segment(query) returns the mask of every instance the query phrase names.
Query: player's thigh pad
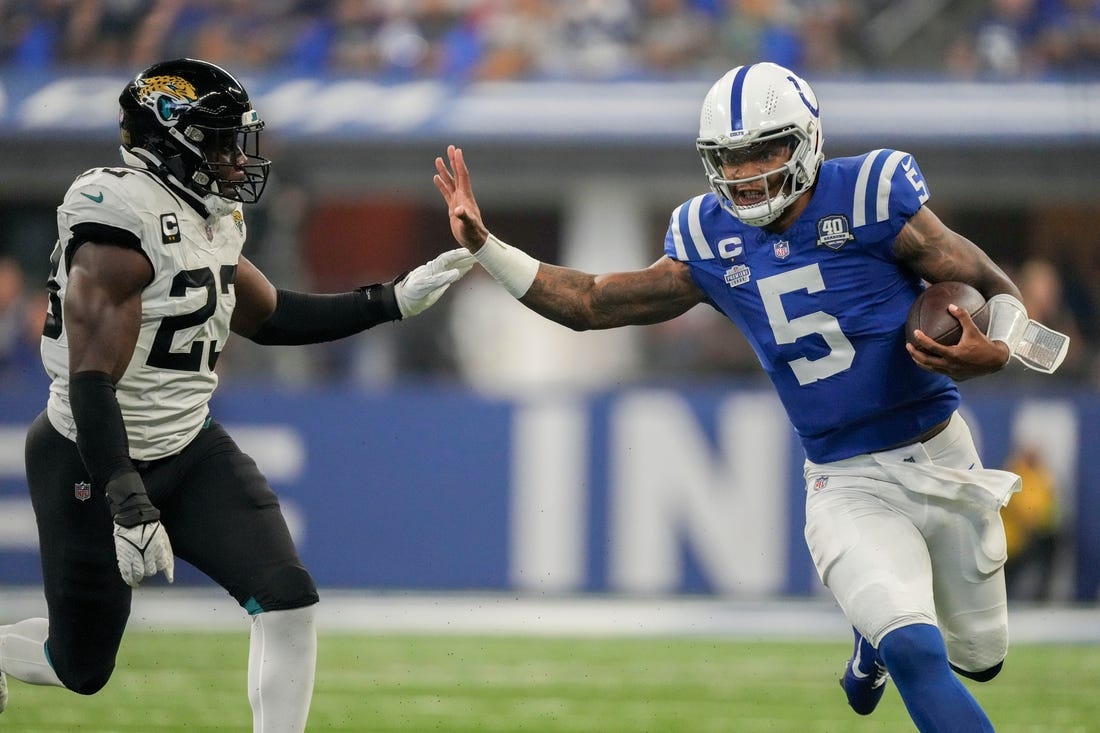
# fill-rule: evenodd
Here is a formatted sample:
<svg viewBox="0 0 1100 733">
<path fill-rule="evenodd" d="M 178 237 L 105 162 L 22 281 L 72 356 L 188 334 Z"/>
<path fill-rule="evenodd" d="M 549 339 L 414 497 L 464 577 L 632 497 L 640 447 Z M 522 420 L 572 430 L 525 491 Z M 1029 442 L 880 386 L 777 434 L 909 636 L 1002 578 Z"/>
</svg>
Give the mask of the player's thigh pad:
<svg viewBox="0 0 1100 733">
<path fill-rule="evenodd" d="M 170 534 L 176 553 L 222 586 L 249 612 L 294 609 L 318 602 L 316 585 L 300 560 L 277 497 L 251 457 L 243 453 L 221 426 L 213 422 L 168 466 L 154 468 L 146 476 L 151 496 L 161 509 L 162 519 Z"/>
<path fill-rule="evenodd" d="M 929 549 L 932 559 L 937 613 L 952 663 L 966 671 L 979 672 L 992 667 L 1004 659 L 1008 643 L 1007 597 L 1004 580 L 1005 542 L 1003 525 L 997 511 L 971 505 L 937 507 L 941 517 L 940 525 L 929 533 Z M 930 519 L 934 519 L 935 512 L 930 512 Z"/>
<path fill-rule="evenodd" d="M 936 609 L 947 646 L 947 655 L 953 664 L 968 671 L 982 671 L 998 664 L 1008 651 L 1008 599 L 1004 589 L 1003 555 L 1004 547 L 1004 530 L 998 513 L 986 510 L 975 515 L 954 513 L 938 532 L 929 537 L 935 580 Z"/>
<path fill-rule="evenodd" d="M 964 670 L 975 672 L 987 670 L 1003 660 L 1007 651 L 1007 600 L 1003 572 L 1007 551 L 1004 527 L 998 511 L 964 501 L 933 501 L 929 505 L 925 528 L 935 581 L 936 609 L 952 663 Z M 925 448 L 935 464 L 964 469 L 981 468 L 982 464 L 968 427 L 960 416 L 956 416 L 948 430 L 925 443 Z"/>
<path fill-rule="evenodd" d="M 936 623 L 932 586 L 932 569 L 924 539 L 908 516 L 890 503 L 908 501 L 904 491 L 882 482 L 863 477 L 830 475 L 823 486 L 815 477 L 809 477 L 806 510 L 806 541 L 821 580 L 832 592 L 850 622 L 875 645 L 891 630 L 912 623 Z"/>
</svg>

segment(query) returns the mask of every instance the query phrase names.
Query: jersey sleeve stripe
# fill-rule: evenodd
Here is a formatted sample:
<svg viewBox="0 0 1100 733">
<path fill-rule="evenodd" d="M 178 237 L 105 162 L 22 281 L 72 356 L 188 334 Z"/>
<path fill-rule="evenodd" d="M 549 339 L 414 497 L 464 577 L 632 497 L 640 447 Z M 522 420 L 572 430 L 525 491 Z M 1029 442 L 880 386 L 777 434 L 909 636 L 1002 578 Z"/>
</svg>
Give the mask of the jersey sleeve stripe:
<svg viewBox="0 0 1100 733">
<path fill-rule="evenodd" d="M 887 157 L 880 173 L 876 207 L 876 222 L 886 221 L 889 217 L 889 202 L 892 185 L 892 178 L 898 166 L 906 154 L 900 151 L 895 151 Z"/>
<path fill-rule="evenodd" d="M 136 234 L 120 227 L 94 222 L 79 222 L 70 227 L 71 237 L 66 244 L 65 257 L 66 272 L 73 253 L 83 244 L 89 242 L 113 245 L 142 252 L 141 240 Z"/>
<path fill-rule="evenodd" d="M 65 273 L 69 271 L 73 255 L 79 247 L 88 242 L 111 245 L 133 250 L 139 253 L 153 265 L 149 255 L 143 248 L 139 237 L 128 230 L 113 226 L 94 222 L 79 222 L 70 228 L 71 236 L 64 249 L 64 261 Z"/>
<path fill-rule="evenodd" d="M 676 258 L 680 261 L 687 261 L 687 254 L 681 230 L 681 222 L 680 215 L 684 205 L 679 205 L 673 212 L 671 216 L 671 232 L 676 252 Z"/>
<path fill-rule="evenodd" d="M 852 221 L 853 227 L 860 227 L 866 225 L 866 204 L 868 196 L 868 187 L 872 169 L 880 155 L 886 151 L 879 149 L 868 153 L 859 170 L 854 188 L 854 194 L 852 214 Z"/>
<path fill-rule="evenodd" d="M 702 259 L 714 259 L 715 255 L 710 247 L 702 230 L 702 225 L 700 219 L 700 209 L 704 196 L 697 196 L 690 201 L 687 217 L 690 235 L 697 252 Z"/>
</svg>

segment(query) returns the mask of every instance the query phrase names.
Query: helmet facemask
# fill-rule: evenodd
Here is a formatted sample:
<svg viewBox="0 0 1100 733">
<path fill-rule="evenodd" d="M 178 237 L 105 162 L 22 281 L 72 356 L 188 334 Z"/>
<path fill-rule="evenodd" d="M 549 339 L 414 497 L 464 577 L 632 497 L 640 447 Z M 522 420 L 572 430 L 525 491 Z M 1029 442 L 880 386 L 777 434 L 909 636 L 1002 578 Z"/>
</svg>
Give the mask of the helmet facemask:
<svg viewBox="0 0 1100 733">
<path fill-rule="evenodd" d="M 169 133 L 196 156 L 193 170 L 187 183 L 202 195 L 214 195 L 233 201 L 244 203 L 256 203 L 265 188 L 271 162 L 259 155 L 259 134 L 264 125 L 253 110 L 243 114 L 239 126 L 221 127 L 196 124 L 189 125 L 181 131 L 173 127 Z"/>
<path fill-rule="evenodd" d="M 815 177 L 817 160 L 812 151 L 812 142 L 804 132 L 793 126 L 731 141 L 697 140 L 697 148 L 703 161 L 709 183 L 724 209 L 742 221 L 753 226 L 764 226 L 776 220 L 791 203 L 812 186 Z M 789 157 L 779 166 L 753 176 L 735 179 L 726 178 L 722 170 L 723 164 L 740 165 L 760 159 L 761 154 L 777 145 L 785 149 Z M 756 203 L 740 205 L 735 200 L 736 187 L 761 182 L 764 188 L 764 198 Z M 811 170 L 806 169 L 808 156 L 815 168 Z M 781 174 L 783 178 L 777 183 L 772 179 Z"/>
</svg>

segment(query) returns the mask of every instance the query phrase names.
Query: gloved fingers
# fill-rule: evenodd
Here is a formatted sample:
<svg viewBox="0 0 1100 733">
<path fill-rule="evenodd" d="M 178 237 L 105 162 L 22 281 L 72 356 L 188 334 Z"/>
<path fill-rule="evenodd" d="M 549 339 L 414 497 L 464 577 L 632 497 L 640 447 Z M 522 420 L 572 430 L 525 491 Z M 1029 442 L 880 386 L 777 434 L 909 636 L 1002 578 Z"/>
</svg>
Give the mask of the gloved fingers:
<svg viewBox="0 0 1100 733">
<path fill-rule="evenodd" d="M 132 587 L 137 587 L 142 577 L 143 568 L 141 561 L 140 554 L 132 550 L 132 548 L 116 548 L 116 552 L 119 571 L 122 578 L 126 584 Z"/>
<path fill-rule="evenodd" d="M 395 285 L 395 295 L 403 318 L 419 314 L 431 306 L 439 299 L 449 286 L 462 277 L 469 268 L 466 264 L 466 257 L 456 250 L 444 254 L 431 263 L 419 267 Z M 445 259 L 449 262 L 458 266 L 436 271 L 435 268 Z"/>
<path fill-rule="evenodd" d="M 464 274 L 469 271 L 476 261 L 474 255 L 464 248 L 456 248 L 443 253 L 433 260 L 433 264 L 438 263 L 443 269 L 450 270 L 456 270 Z"/>
<path fill-rule="evenodd" d="M 160 537 L 157 545 L 158 553 L 157 564 L 159 570 L 163 570 L 165 576 L 169 583 L 174 582 L 174 555 L 167 534 L 162 524 L 158 530 Z"/>
<path fill-rule="evenodd" d="M 154 576 L 158 570 L 158 554 L 153 548 L 149 548 L 143 555 L 144 564 L 143 571 L 142 580 L 146 578 Z"/>
<path fill-rule="evenodd" d="M 424 279 L 423 283 L 425 291 L 430 291 L 439 288 L 445 288 L 458 280 L 463 276 L 464 272 L 456 269 L 449 269 L 442 272 L 429 276 Z"/>
<path fill-rule="evenodd" d="M 174 562 L 171 555 L 163 551 L 163 548 L 159 548 L 158 551 L 149 553 L 152 557 L 146 562 L 146 577 L 152 577 L 158 572 L 163 571 L 169 582 L 173 581 Z"/>
<path fill-rule="evenodd" d="M 452 269 L 433 274 L 419 273 L 415 270 L 396 286 L 402 291 L 404 296 L 412 300 L 418 300 L 440 287 L 446 287 L 461 278 L 463 273 L 456 270 Z"/>
</svg>

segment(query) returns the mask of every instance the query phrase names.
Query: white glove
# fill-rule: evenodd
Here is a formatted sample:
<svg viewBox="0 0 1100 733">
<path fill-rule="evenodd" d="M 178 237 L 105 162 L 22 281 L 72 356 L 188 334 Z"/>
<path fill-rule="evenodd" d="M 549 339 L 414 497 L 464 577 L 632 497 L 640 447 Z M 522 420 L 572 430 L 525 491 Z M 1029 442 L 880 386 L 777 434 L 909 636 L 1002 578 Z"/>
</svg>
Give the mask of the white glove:
<svg viewBox="0 0 1100 733">
<path fill-rule="evenodd" d="M 132 587 L 137 587 L 141 581 L 163 570 L 166 578 L 171 583 L 174 579 L 174 556 L 167 534 L 160 521 L 155 520 L 130 527 L 124 527 L 116 523 L 114 527 L 114 539 L 119 571 L 124 581 Z"/>
<path fill-rule="evenodd" d="M 449 286 L 468 272 L 476 261 L 473 255 L 462 247 L 445 252 L 429 262 L 414 269 L 410 272 L 395 285 L 395 297 L 403 319 L 417 315 L 431 306 L 439 299 Z"/>
</svg>

